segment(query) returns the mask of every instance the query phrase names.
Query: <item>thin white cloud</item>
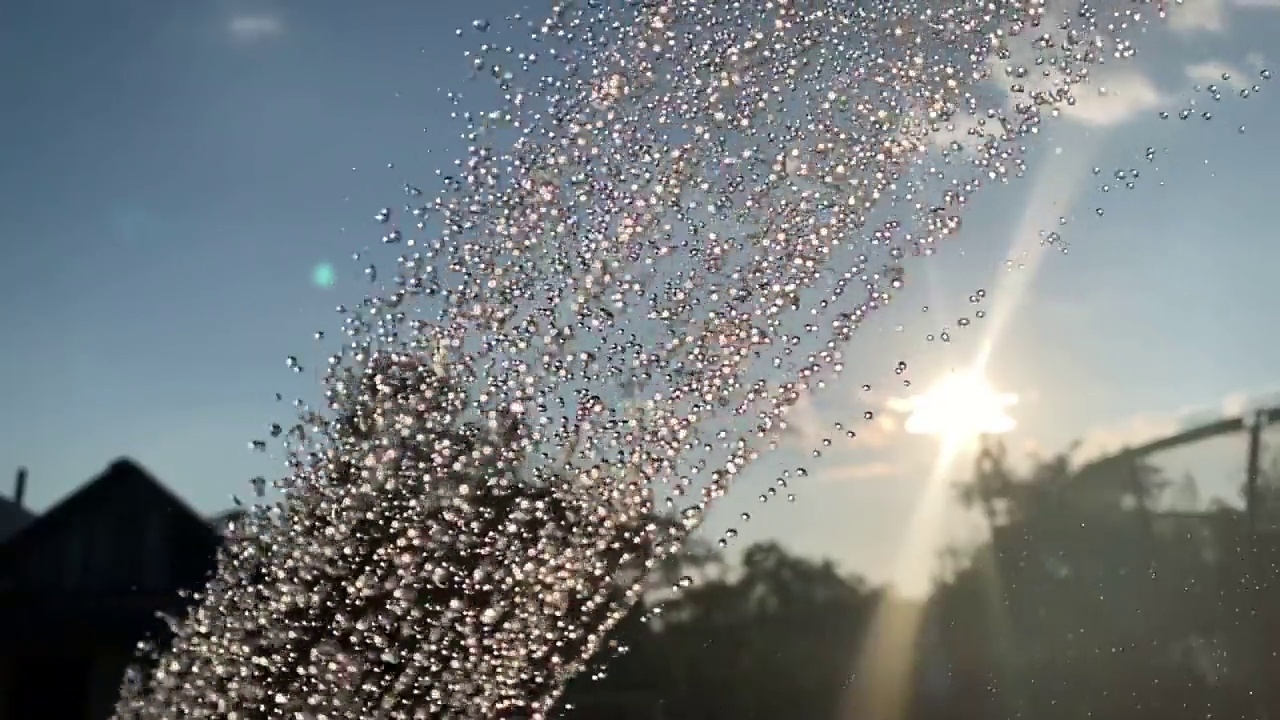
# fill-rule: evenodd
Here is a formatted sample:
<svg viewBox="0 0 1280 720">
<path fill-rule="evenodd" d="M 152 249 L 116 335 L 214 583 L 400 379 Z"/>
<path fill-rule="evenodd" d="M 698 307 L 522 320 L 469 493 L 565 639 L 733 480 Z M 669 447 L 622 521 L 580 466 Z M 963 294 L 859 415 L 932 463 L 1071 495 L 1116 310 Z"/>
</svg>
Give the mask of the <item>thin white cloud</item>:
<svg viewBox="0 0 1280 720">
<path fill-rule="evenodd" d="M 793 449 L 807 452 L 819 447 L 822 439 L 819 418 L 810 393 L 803 393 L 794 404 L 785 410 L 783 417 L 786 426 L 780 434 L 780 444 Z"/>
<path fill-rule="evenodd" d="M 852 463 L 829 469 L 825 469 L 815 474 L 818 480 L 825 483 L 852 482 L 891 477 L 899 474 L 899 469 L 891 463 L 880 461 L 861 463 Z"/>
<path fill-rule="evenodd" d="M 1049 457 L 1049 454 L 1045 447 L 1034 439 L 1027 439 L 1022 442 L 1022 453 L 1033 458 L 1042 458 Z"/>
<path fill-rule="evenodd" d="M 1231 393 L 1215 405 L 1187 407 L 1164 413 L 1140 413 L 1118 423 L 1091 431 L 1081 441 L 1075 455 L 1082 461 L 1089 461 L 1166 437 L 1216 420 L 1246 415 L 1257 409 L 1280 404 L 1280 390 L 1265 389 Z"/>
<path fill-rule="evenodd" d="M 878 414 L 873 421 L 856 430 L 858 446 L 876 448 L 883 447 L 888 444 L 899 429 L 899 423 L 893 418 L 885 414 Z"/>
<path fill-rule="evenodd" d="M 1233 393 L 1224 398 L 1220 408 L 1223 417 L 1237 416 L 1252 412 L 1262 408 L 1280 406 L 1280 389 L 1272 388 L 1266 390 L 1258 391 Z"/>
<path fill-rule="evenodd" d="M 1062 110 L 1064 115 L 1084 124 L 1094 126 L 1113 126 L 1126 122 L 1143 113 L 1155 110 L 1166 102 L 1164 96 L 1147 76 L 1135 70 L 1126 69 L 1092 85 L 1075 85 L 1073 94 L 1074 102 L 1065 104 Z"/>
<path fill-rule="evenodd" d="M 890 441 L 899 428 L 899 423 L 890 415 L 871 405 L 872 418 L 868 419 L 862 415 L 863 409 L 849 415 L 825 415 L 814 404 L 811 394 L 805 393 L 785 413 L 784 418 L 786 425 L 779 437 L 779 446 L 804 453 L 823 449 L 827 440 L 839 442 L 854 450 L 885 447 Z M 851 440 L 845 434 L 850 431 L 856 434 Z"/>
<path fill-rule="evenodd" d="M 992 137 L 1002 137 L 1002 129 L 998 121 L 994 120 L 987 121 L 970 114 L 960 113 L 944 123 L 940 123 L 929 129 L 927 137 L 930 144 L 943 150 L 972 149 L 989 142 Z"/>
<path fill-rule="evenodd" d="M 1222 416 L 1242 415 L 1255 404 L 1253 398 L 1250 393 L 1234 393 L 1227 396 L 1223 401 L 1221 405 Z"/>
<path fill-rule="evenodd" d="M 1185 418 L 1191 411 L 1181 411 L 1167 414 L 1153 413 L 1142 413 L 1112 425 L 1090 431 L 1081 440 L 1074 455 L 1082 461 L 1091 461 L 1180 432 L 1187 424 Z"/>
<path fill-rule="evenodd" d="M 1227 26 L 1226 0 L 1178 0 L 1170 4 L 1168 15 L 1169 26 L 1174 30 L 1181 33 L 1204 32 L 1224 32 Z"/>
<path fill-rule="evenodd" d="M 1168 19 L 1173 30 L 1183 33 L 1208 32 L 1221 33 L 1228 29 L 1228 7 L 1249 10 L 1280 10 L 1280 0 L 1174 0 L 1170 5 Z"/>
<path fill-rule="evenodd" d="M 1085 83 L 1067 73 L 1070 63 L 1045 51 L 1038 50 L 1023 41 L 1006 44 L 1006 56 L 1002 59 L 994 57 L 988 62 L 989 77 L 1005 95 L 1007 107 L 1042 105 L 1051 99 L 1053 105 L 1063 117 L 1083 125 L 1098 127 L 1109 127 L 1119 125 L 1166 104 L 1167 100 L 1150 78 L 1130 62 L 1118 68 L 1096 66 Z"/>
<path fill-rule="evenodd" d="M 1215 84 L 1238 90 L 1249 86 L 1248 77 L 1244 71 L 1228 63 L 1221 61 L 1210 61 L 1188 65 L 1184 69 L 1186 76 L 1195 83 L 1207 85 Z"/>
<path fill-rule="evenodd" d="M 279 35 L 283 30 L 283 24 L 277 17 L 266 15 L 244 14 L 231 17 L 226 27 L 232 38 L 241 41 L 251 41 Z"/>
</svg>

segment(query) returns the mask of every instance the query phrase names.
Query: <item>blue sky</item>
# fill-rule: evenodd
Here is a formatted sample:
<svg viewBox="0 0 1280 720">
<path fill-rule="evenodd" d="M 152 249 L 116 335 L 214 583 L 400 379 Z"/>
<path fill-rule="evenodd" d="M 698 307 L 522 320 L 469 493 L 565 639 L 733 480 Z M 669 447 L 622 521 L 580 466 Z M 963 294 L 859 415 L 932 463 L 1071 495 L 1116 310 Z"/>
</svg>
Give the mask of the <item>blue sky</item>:
<svg viewBox="0 0 1280 720">
<path fill-rule="evenodd" d="M 121 455 L 133 455 L 202 510 L 219 510 L 254 474 L 276 475 L 278 460 L 250 454 L 245 443 L 292 413 L 273 396 L 315 395 L 313 331 L 337 327 L 333 307 L 363 295 L 362 268 L 379 257 L 376 209 L 399 204 L 404 182 L 423 184 L 461 152 L 445 91 L 468 88 L 466 51 L 480 40 L 468 29 L 474 17 L 541 16 L 545 7 L 494 0 L 467 3 L 227 2 L 183 3 L 48 0 L 13 3 L 0 12 L 0 66 L 21 70 L 0 75 L 0 287 L 0 385 L 6 398 L 0 424 L 0 465 L 31 468 L 30 504 L 44 508 Z M 745 539 L 774 536 L 805 552 L 825 554 L 879 578 L 891 571 L 935 453 L 929 439 L 902 436 L 884 401 L 922 387 L 972 357 L 994 335 L 989 378 L 1021 397 L 1012 447 L 1050 452 L 1082 437 L 1096 450 L 1152 436 L 1280 388 L 1280 341 L 1271 333 L 1274 274 L 1280 266 L 1272 179 L 1280 157 L 1280 138 L 1269 123 L 1280 111 L 1280 87 L 1257 78 L 1280 27 L 1280 5 L 1191 0 L 1139 40 L 1139 60 L 1098 73 L 1107 98 L 1088 97 L 1032 143 L 1029 177 L 979 193 L 961 234 L 932 258 L 911 261 L 903 294 L 860 331 L 843 384 L 815 399 L 805 415 L 810 440 L 837 438 L 820 459 L 796 443 L 763 461 L 712 519 L 713 530 L 729 526 L 781 470 L 805 465 L 811 477 L 792 483 L 798 501 L 753 514 Z M 1183 453 L 1169 464 L 1207 475 L 1237 473 L 1239 457 L 1226 443 Z M 1242 101 L 1231 88 L 1219 103 L 1195 86 L 1260 83 L 1262 92 Z M 338 269 L 335 288 L 312 286 L 311 270 L 325 261 Z M 1060 230 L 1070 252 L 1040 247 L 1040 231 Z M 987 317 L 959 328 L 980 288 Z M 827 430 L 837 420 L 859 429 L 860 439 L 846 443 Z M 1116 169 L 1142 171 L 1133 191 L 1113 179 Z M 284 366 L 290 354 L 312 361 L 301 375 Z M 1176 115 L 1194 98 L 1197 112 L 1183 122 Z M 951 343 L 926 340 L 949 326 Z"/>
</svg>

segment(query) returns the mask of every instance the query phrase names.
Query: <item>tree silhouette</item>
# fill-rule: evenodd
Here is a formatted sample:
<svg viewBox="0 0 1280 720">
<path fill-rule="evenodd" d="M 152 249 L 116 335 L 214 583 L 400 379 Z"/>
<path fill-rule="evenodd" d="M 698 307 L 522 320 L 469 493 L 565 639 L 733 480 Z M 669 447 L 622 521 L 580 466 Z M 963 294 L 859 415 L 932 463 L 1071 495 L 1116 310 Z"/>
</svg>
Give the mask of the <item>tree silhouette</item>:
<svg viewBox="0 0 1280 720">
<path fill-rule="evenodd" d="M 632 651 L 608 665 L 604 680 L 578 679 L 565 698 L 577 708 L 566 715 L 571 718 L 673 718 L 705 720 L 793 717 L 808 718 L 835 717 L 848 686 L 851 669 L 872 612 L 882 596 L 859 579 L 843 577 L 832 564 L 795 557 L 774 543 L 763 543 L 745 549 L 737 572 L 731 575 L 712 574 L 667 599 L 649 623 L 636 623 L 628 641 Z M 619 704 L 604 704 L 595 698 L 617 698 Z"/>
<path fill-rule="evenodd" d="M 1220 551 L 1239 546 L 1240 513 L 1165 513 L 1154 510 L 1156 498 L 1169 484 L 1154 466 L 1125 456 L 1076 468 L 1065 454 L 1039 464 L 1021 478 L 1011 470 L 1001 449 L 992 447 L 982 458 L 961 496 L 972 506 L 982 508 L 992 524 L 992 539 L 972 552 L 969 564 L 936 593 L 933 602 L 942 622 L 953 674 L 953 692 L 958 701 L 948 717 L 990 717 L 992 713 L 1042 718 L 1110 717 L 1141 718 L 1239 717 L 1256 709 L 1248 688 L 1255 678 L 1247 634 L 1234 610 L 1245 600 L 1232 590 L 1230 578 L 1246 577 Z"/>
</svg>

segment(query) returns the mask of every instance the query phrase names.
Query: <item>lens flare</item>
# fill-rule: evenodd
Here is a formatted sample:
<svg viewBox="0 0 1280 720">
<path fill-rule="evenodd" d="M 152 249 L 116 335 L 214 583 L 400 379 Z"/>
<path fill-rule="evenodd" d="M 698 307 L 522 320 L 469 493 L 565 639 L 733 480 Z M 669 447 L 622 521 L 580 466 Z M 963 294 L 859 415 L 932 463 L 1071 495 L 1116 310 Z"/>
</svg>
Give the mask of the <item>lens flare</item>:
<svg viewBox="0 0 1280 720">
<path fill-rule="evenodd" d="M 997 392 L 984 377 L 974 372 L 950 374 L 928 391 L 898 403 L 909 414 L 904 425 L 906 431 L 913 434 L 928 435 L 954 440 L 969 440 L 982 435 L 1007 433 L 1017 425 L 1009 410 L 1019 400 L 1015 394 Z"/>
<path fill-rule="evenodd" d="M 334 267 L 328 262 L 316 265 L 312 271 L 312 282 L 317 287 L 327 289 L 333 287 L 336 281 L 336 273 Z"/>
</svg>

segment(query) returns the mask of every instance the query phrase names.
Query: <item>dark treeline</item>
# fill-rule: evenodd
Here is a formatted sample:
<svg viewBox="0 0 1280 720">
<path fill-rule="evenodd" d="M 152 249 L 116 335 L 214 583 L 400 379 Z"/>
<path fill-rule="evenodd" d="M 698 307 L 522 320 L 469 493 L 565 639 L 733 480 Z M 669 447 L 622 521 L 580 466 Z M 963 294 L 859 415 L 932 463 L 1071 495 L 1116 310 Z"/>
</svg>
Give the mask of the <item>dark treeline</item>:
<svg viewBox="0 0 1280 720">
<path fill-rule="evenodd" d="M 798 557 L 769 542 L 748 547 L 732 563 L 694 538 L 675 556 L 666 551 L 685 526 L 652 511 L 652 498 L 639 491 L 612 499 L 628 512 L 602 524 L 555 473 L 528 473 L 526 430 L 512 417 L 464 424 L 444 442 L 425 450 L 405 441 L 402 431 L 384 433 L 398 463 L 381 470 L 418 478 L 425 463 L 447 461 L 428 492 L 407 481 L 354 492 L 346 478 L 371 476 L 358 468 L 337 464 L 289 509 L 282 527 L 290 541 L 293 584 L 266 582 L 280 557 L 250 534 L 230 546 L 221 561 L 243 560 L 242 577 L 221 575 L 189 623 L 157 645 L 176 649 L 131 685 L 119 707 L 122 717 L 174 717 L 174 710 L 213 698 L 247 717 L 350 717 L 350 707 L 383 707 L 378 717 L 459 717 L 473 676 L 492 659 L 469 651 L 477 645 L 520 649 L 498 690 L 510 701 L 485 716 L 527 717 L 534 700 L 551 697 L 591 639 L 582 631 L 622 604 L 646 568 L 652 568 L 651 589 L 608 637 L 608 647 L 569 682 L 554 714 L 577 719 L 659 720 L 907 720 L 1280 718 L 1280 698 L 1270 681 L 1280 676 L 1280 629 L 1274 585 L 1278 544 L 1265 519 L 1271 493 L 1252 491 L 1249 513 L 1226 503 L 1200 503 L 1193 481 L 1172 482 L 1151 465 L 1127 456 L 1079 467 L 1064 454 L 1017 472 L 998 447 L 983 451 L 971 477 L 956 484 L 960 500 L 989 521 L 989 540 L 949 552 L 948 572 L 928 599 L 908 602 L 841 571 L 831 562 Z M 85 590 L 30 584 L 25 569 L 48 567 L 48 551 L 76 532 L 68 511 L 48 514 L 0 554 L 0 598 L 15 608 L 101 606 Z M 355 415 L 342 420 L 359 425 L 349 436 L 379 439 L 387 415 Z M 91 642 L 65 632 L 63 655 L 89 657 Z M 347 617 L 376 616 L 382 625 L 339 632 Z M 311 549 L 341 530 L 343 541 L 327 559 Z M 352 584 L 368 590 L 341 605 L 330 601 Z M 384 547 L 413 547 L 394 564 L 379 556 Z M 524 567 L 556 567 L 555 577 L 531 575 Z M 459 695 L 451 708 L 440 699 L 446 690 Z M 384 372 L 375 378 L 383 385 L 400 376 Z M 1275 487 L 1275 471 L 1260 486 Z"/>
<path fill-rule="evenodd" d="M 1271 686 L 1280 645 L 1271 579 L 1275 572 L 1267 532 L 1248 532 L 1244 511 L 1220 502 L 1202 506 L 1189 479 L 1174 484 L 1144 462 L 1118 460 L 1074 468 L 1066 455 L 1039 463 L 1023 474 L 1012 471 L 1001 450 L 985 451 L 971 479 L 959 485 L 962 501 L 989 519 L 992 539 L 976 547 L 953 549 L 951 569 L 928 600 L 913 606 L 836 570 L 832 564 L 792 556 L 773 543 L 749 547 L 732 573 L 702 552 L 687 572 L 700 580 L 663 603 L 661 614 L 644 623 L 645 606 L 615 635 L 630 651 L 603 664 L 606 672 L 578 677 L 566 695 L 566 718 L 688 718 L 692 720 L 760 718 L 970 720 L 1001 718 L 1155 720 L 1280 717 L 1280 704 Z"/>
</svg>

